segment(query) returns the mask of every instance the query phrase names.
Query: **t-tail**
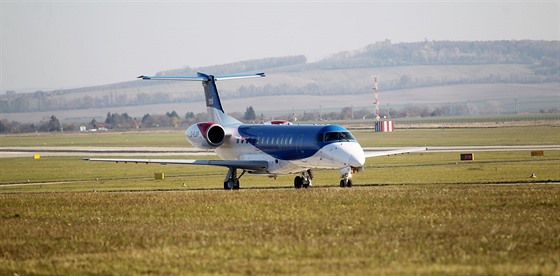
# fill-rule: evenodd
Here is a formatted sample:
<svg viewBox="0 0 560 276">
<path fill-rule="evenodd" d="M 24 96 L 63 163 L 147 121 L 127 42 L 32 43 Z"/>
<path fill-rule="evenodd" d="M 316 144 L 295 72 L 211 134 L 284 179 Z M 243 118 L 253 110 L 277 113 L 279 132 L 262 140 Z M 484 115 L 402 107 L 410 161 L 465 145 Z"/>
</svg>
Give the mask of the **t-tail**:
<svg viewBox="0 0 560 276">
<path fill-rule="evenodd" d="M 198 72 L 196 77 L 186 76 L 141 76 L 137 77 L 146 80 L 165 80 L 188 81 L 202 81 L 203 88 L 204 88 L 206 104 L 208 112 L 211 117 L 212 121 L 222 125 L 227 125 L 240 124 L 241 122 L 225 113 L 223 109 L 216 85 L 216 81 L 221 80 L 226 80 L 247 78 L 264 77 L 265 73 L 249 74 L 239 75 L 217 76 L 209 75 Z"/>
</svg>

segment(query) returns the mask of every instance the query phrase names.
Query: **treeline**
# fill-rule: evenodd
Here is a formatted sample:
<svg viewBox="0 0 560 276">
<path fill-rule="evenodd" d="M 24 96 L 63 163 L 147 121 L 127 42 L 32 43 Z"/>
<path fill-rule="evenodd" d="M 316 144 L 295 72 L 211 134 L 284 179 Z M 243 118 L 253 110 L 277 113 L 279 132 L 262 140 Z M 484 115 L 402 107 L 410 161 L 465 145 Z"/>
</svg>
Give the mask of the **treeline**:
<svg viewBox="0 0 560 276">
<path fill-rule="evenodd" d="M 100 122 L 93 118 L 88 124 L 68 123 L 61 123 L 54 115 L 44 119 L 38 123 L 20 123 L 16 121 L 0 120 L 0 134 L 15 133 L 48 132 L 71 131 L 84 131 L 83 126 L 88 130 L 121 130 L 147 128 L 185 128 L 195 123 L 210 121 L 208 114 L 204 112 L 199 113 L 187 112 L 181 116 L 175 110 L 164 114 L 146 114 L 140 118 L 132 117 L 125 113 L 107 113 L 105 120 Z M 385 118 L 407 118 L 420 117 L 492 115 L 503 114 L 503 108 L 499 102 L 472 103 L 464 103 L 437 105 L 408 105 L 398 108 L 385 108 L 380 111 L 380 116 Z M 266 115 L 257 111 L 250 105 L 244 113 L 238 112 L 229 114 L 240 121 L 248 123 L 259 123 L 281 119 L 298 123 L 339 120 L 368 119 L 372 120 L 376 117 L 372 109 L 355 109 L 351 107 L 345 107 L 338 111 L 306 111 L 295 113 L 288 113 L 280 115 Z M 539 113 L 559 113 L 559 108 L 551 108 L 547 110 L 541 109 Z"/>
<path fill-rule="evenodd" d="M 20 123 L 16 121 L 9 121 L 5 119 L 0 120 L 0 133 L 4 134 L 7 133 L 21 133 L 44 132 L 56 132 L 61 131 L 67 127 L 72 131 L 77 129 L 71 124 L 62 125 L 56 116 L 52 115 L 51 117 L 43 119 L 40 123 Z"/>
<path fill-rule="evenodd" d="M 38 123 L 21 123 L 16 121 L 0 120 L 0 133 L 21 133 L 44 132 L 82 131 L 89 130 L 120 130 L 146 128 L 165 127 L 178 127 L 187 124 L 191 124 L 199 120 L 205 122 L 208 118 L 206 113 L 196 114 L 189 112 L 186 113 L 184 118 L 180 118 L 177 112 L 173 111 L 165 114 L 146 114 L 141 118 L 132 117 L 125 113 L 107 113 L 105 121 L 99 122 L 93 118 L 88 124 L 78 123 L 60 123 L 59 119 L 54 115 L 44 119 Z"/>
<path fill-rule="evenodd" d="M 328 58 L 316 63 L 314 67 L 325 69 L 337 69 L 362 68 L 419 65 L 461 65 L 484 64 L 531 64 L 539 67 L 537 74 L 553 77 L 552 81 L 558 81 L 560 63 L 558 51 L 560 46 L 558 41 L 536 41 L 532 40 L 512 41 L 429 41 L 393 44 L 389 39 L 384 41 L 371 44 L 362 49 L 355 51 L 346 51 L 335 54 Z"/>
</svg>

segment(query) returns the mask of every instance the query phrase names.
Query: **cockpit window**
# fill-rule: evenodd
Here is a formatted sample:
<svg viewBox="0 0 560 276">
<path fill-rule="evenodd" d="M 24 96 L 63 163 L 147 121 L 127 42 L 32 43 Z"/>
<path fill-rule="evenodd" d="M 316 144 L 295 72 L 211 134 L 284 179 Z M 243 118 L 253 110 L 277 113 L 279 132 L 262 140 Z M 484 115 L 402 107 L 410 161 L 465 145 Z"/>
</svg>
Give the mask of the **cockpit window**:
<svg viewBox="0 0 560 276">
<path fill-rule="evenodd" d="M 327 132 L 325 135 L 325 142 L 331 141 L 348 140 L 355 140 L 355 139 L 350 132 Z"/>
</svg>

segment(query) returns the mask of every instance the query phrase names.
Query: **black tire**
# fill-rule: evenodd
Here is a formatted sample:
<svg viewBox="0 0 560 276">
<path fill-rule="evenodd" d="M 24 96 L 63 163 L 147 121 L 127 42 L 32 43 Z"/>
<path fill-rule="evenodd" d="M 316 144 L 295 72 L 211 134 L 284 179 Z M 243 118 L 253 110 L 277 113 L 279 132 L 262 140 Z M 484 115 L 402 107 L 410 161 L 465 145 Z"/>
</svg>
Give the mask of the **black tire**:
<svg viewBox="0 0 560 276">
<path fill-rule="evenodd" d="M 226 190 L 230 190 L 235 189 L 235 190 L 239 189 L 239 180 L 229 180 L 224 182 L 224 189 Z"/>
<path fill-rule="evenodd" d="M 352 187 L 353 185 L 352 180 L 349 179 L 347 182 L 346 187 Z"/>
<path fill-rule="evenodd" d="M 340 183 L 340 187 L 344 188 L 345 187 L 345 183 L 344 180 L 341 180 Z"/>
<path fill-rule="evenodd" d="M 294 186 L 296 189 L 300 189 L 302 187 L 303 183 L 303 178 L 300 176 L 296 176 L 294 179 Z"/>
</svg>

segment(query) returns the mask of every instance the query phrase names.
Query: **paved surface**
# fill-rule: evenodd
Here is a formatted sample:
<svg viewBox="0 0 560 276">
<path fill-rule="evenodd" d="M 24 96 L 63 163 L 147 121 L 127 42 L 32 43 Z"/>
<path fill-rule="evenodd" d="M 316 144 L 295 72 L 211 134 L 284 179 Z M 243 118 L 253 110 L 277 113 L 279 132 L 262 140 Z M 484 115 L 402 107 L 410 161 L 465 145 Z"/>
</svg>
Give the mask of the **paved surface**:
<svg viewBox="0 0 560 276">
<path fill-rule="evenodd" d="M 206 155 L 214 155 L 213 151 L 208 151 L 191 148 L 156 147 L 73 147 L 0 147 L 0 158 L 13 157 L 33 157 L 34 154 L 39 154 L 42 156 L 82 156 L 84 157 L 97 156 L 157 156 Z"/>
<path fill-rule="evenodd" d="M 84 157 L 101 156 L 192 156 L 213 155 L 213 151 L 208 151 L 191 148 L 161 147 L 0 147 L 0 158 L 15 157 L 33 157 L 34 153 L 43 156 L 80 156 Z M 560 150 L 560 145 L 522 145 L 520 146 L 451 146 L 427 147 L 428 151 L 433 152 L 466 152 L 489 151 L 521 151 L 544 150 Z M 364 151 L 376 151 L 402 149 L 404 147 L 365 147 Z"/>
<path fill-rule="evenodd" d="M 437 152 L 451 152 L 474 151 L 521 151 L 544 150 L 560 150 L 560 145 L 522 145 L 518 146 L 454 146 L 432 147 L 427 147 L 428 151 Z"/>
<path fill-rule="evenodd" d="M 81 157 L 104 156 L 185 156 L 208 155 L 213 155 L 213 151 L 207 151 L 190 148 L 150 147 L 0 147 L 0 158 L 17 157 L 28 157 L 32 158 L 34 154 L 39 154 L 42 156 L 77 156 Z M 521 146 L 455 146 L 433 147 L 427 147 L 428 152 L 469 152 L 492 151 L 521 151 L 544 150 L 560 150 L 560 145 L 523 145 Z M 37 183 L 24 183 L 4 184 L 0 187 L 22 186 L 31 185 L 42 185 L 65 184 L 69 183 L 80 182 L 80 180 L 75 181 L 60 181 Z M 402 147 L 365 147 L 364 151 L 376 151 L 402 149 Z M 528 185 L 528 183 L 508 183 L 506 184 L 491 184 L 494 185 Z M 529 184 L 552 184 L 556 185 L 560 184 L 556 182 L 552 183 L 548 182 L 541 183 L 538 182 Z"/>
<path fill-rule="evenodd" d="M 0 158 L 15 157 L 32 157 L 36 154 L 43 156 L 81 156 L 85 157 L 98 156 L 183 156 L 187 155 L 192 156 L 209 155 L 213 155 L 214 151 L 209 151 L 192 148 L 151 147 L 0 147 Z M 527 146 L 455 146 L 433 147 L 427 147 L 429 152 L 465 152 L 488 151 L 519 151 L 542 150 L 560 150 L 560 145 L 529 145 Z M 364 151 L 376 151 L 402 149 L 402 147 L 365 147 Z"/>
</svg>

